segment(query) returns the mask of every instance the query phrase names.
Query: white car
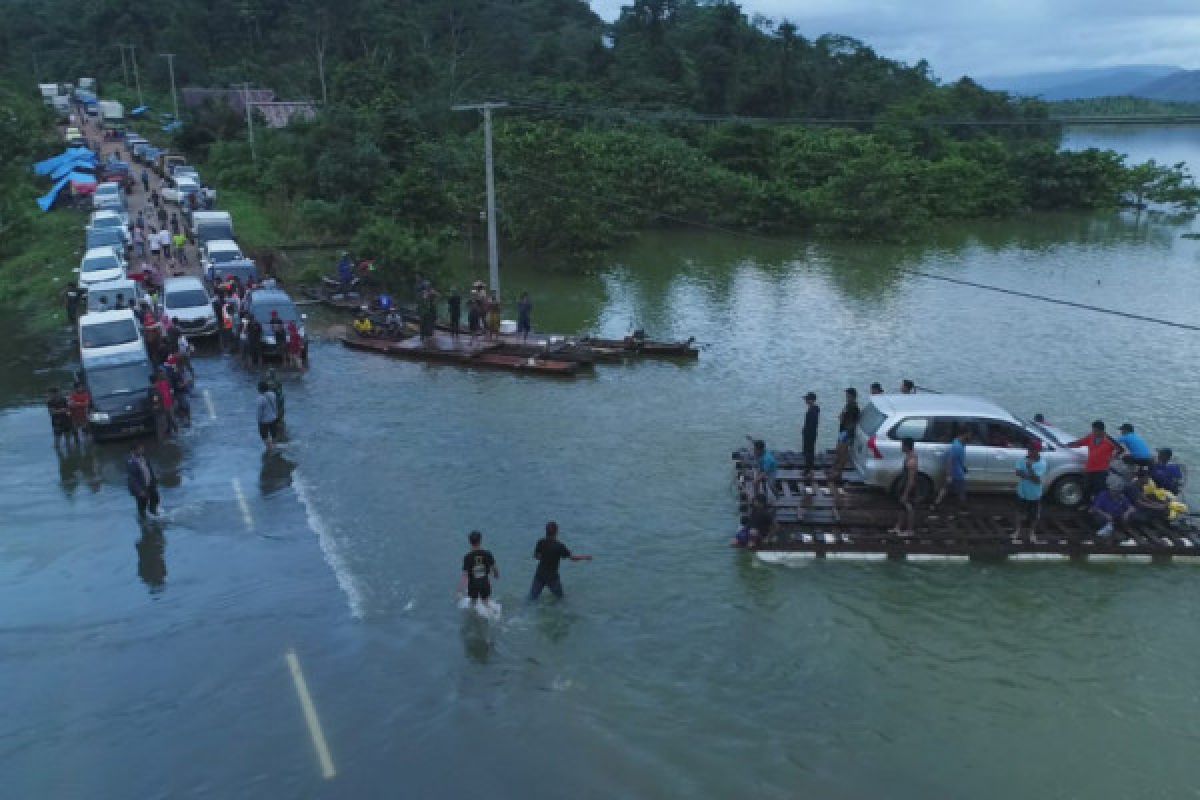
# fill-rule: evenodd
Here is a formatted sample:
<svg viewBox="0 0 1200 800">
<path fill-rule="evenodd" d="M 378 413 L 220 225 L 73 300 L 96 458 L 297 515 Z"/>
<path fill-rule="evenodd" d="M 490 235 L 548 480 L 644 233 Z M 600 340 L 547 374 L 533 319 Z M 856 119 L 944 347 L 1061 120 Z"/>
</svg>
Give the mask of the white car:
<svg viewBox="0 0 1200 800">
<path fill-rule="evenodd" d="M 162 305 L 163 315 L 171 318 L 178 329 L 188 337 L 215 335 L 218 331 L 218 325 L 211 298 L 200 279 L 187 276 L 167 279 L 164 286 Z"/>
<path fill-rule="evenodd" d="M 79 344 L 81 358 L 86 360 L 102 356 L 146 356 L 146 350 L 141 331 L 133 311 L 129 309 L 116 310 L 88 313 L 79 318 Z"/>
<path fill-rule="evenodd" d="M 236 242 L 228 239 L 218 239 L 209 241 L 203 244 L 200 257 L 203 274 L 214 280 L 213 276 L 219 273 L 222 264 L 243 261 L 245 258 Z"/>
<path fill-rule="evenodd" d="M 175 186 L 172 188 L 164 188 L 161 193 L 161 196 L 164 201 L 174 203 L 181 206 L 187 203 L 188 196 L 193 195 L 199 196 L 201 189 L 199 182 L 195 178 L 189 177 L 182 177 L 175 181 Z"/>
<path fill-rule="evenodd" d="M 105 202 L 115 200 L 123 205 L 124 200 L 121 188 L 119 184 L 115 182 L 104 182 L 97 185 L 96 189 L 93 195 L 93 205 L 101 205 Z"/>
<path fill-rule="evenodd" d="M 131 234 L 126 221 L 119 212 L 109 209 L 100 209 L 92 212 L 88 225 L 88 229 L 116 228 L 120 230 L 124 243 L 129 244 L 131 240 Z"/>
<path fill-rule="evenodd" d="M 103 282 L 123 279 L 127 277 L 125 261 L 120 253 L 112 245 L 89 249 L 81 260 L 79 271 L 79 283 L 82 288 L 87 288 L 95 284 Z"/>
</svg>

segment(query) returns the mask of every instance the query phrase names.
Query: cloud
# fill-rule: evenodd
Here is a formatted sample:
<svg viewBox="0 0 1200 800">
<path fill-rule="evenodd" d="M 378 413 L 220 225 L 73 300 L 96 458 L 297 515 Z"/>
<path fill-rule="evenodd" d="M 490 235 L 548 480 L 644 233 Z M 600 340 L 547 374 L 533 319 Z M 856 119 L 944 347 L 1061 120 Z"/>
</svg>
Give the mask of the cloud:
<svg viewBox="0 0 1200 800">
<path fill-rule="evenodd" d="M 788 18 L 810 39 L 825 33 L 845 34 L 861 39 L 885 56 L 911 62 L 925 57 L 941 79 L 952 80 L 961 75 L 991 76 L 1083 67 L 1150 64 L 1200 68 L 1200 2 L 1192 0 L 1056 0 L 743 0 L 742 7 L 747 14 L 760 13 L 777 20 Z M 618 0 L 593 0 L 593 9 L 605 19 L 615 19 L 623 3 Z"/>
</svg>

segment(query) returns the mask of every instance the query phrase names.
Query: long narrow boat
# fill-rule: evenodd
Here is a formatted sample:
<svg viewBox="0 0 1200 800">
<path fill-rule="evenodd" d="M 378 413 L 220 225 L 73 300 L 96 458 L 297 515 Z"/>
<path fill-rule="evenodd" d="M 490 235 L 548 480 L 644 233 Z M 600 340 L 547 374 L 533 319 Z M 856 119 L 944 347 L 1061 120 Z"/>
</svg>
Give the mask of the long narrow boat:
<svg viewBox="0 0 1200 800">
<path fill-rule="evenodd" d="M 414 339 L 396 340 L 364 338 L 352 333 L 344 332 L 335 335 L 346 348 L 416 361 L 501 370 L 551 376 L 571 376 L 577 373 L 580 365 L 575 362 L 534 357 L 525 357 L 502 352 L 502 345 L 495 343 L 480 343 L 473 346 L 454 341 L 447 337 L 436 337 L 430 345 Z"/>
<path fill-rule="evenodd" d="M 698 358 L 699 350 L 694 345 L 694 337 L 681 341 L 671 342 L 652 340 L 634 336 L 628 336 L 623 339 L 611 339 L 595 337 L 581 337 L 577 343 L 594 348 L 604 348 L 623 352 L 633 356 L 667 358 L 680 358 L 693 359 Z"/>
</svg>

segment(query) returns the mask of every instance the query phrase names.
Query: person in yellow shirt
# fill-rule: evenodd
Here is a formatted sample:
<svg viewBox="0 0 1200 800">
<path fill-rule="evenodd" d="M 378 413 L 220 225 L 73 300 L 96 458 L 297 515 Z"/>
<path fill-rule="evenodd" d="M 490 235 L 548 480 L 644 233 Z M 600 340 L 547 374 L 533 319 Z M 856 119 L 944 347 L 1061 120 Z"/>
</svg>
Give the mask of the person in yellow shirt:
<svg viewBox="0 0 1200 800">
<path fill-rule="evenodd" d="M 374 336 L 374 325 L 368 316 L 365 311 L 359 311 L 352 324 L 355 331 L 359 336 L 366 337 Z"/>
</svg>

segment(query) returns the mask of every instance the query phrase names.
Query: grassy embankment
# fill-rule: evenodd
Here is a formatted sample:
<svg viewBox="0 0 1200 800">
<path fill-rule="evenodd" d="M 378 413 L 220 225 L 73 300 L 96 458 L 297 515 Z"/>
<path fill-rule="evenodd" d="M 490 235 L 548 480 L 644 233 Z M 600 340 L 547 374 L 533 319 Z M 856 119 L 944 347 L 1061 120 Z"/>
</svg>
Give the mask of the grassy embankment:
<svg viewBox="0 0 1200 800">
<path fill-rule="evenodd" d="M 61 209 L 33 217 L 28 233 L 22 236 L 23 243 L 14 254 L 0 261 L 0 306 L 15 310 L 26 322 L 26 332 L 36 334 L 47 333 L 65 324 L 65 312 L 60 297 L 68 282 L 77 276 L 72 270 L 77 267 L 82 253 L 85 216 L 75 210 Z"/>
</svg>

